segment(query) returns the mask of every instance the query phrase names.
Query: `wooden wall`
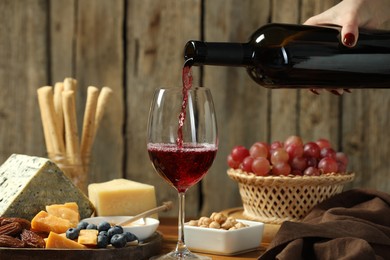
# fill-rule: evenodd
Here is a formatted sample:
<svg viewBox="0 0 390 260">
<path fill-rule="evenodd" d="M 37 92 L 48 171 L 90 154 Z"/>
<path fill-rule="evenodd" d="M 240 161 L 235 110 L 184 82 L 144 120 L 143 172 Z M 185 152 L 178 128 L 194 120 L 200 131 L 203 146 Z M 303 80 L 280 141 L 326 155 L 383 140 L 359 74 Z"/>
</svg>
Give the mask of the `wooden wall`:
<svg viewBox="0 0 390 260">
<path fill-rule="evenodd" d="M 4 162 L 12 153 L 46 156 L 42 129 L 36 94 L 37 87 L 51 85 L 69 76 L 76 78 L 79 84 L 77 107 L 80 126 L 88 85 L 109 86 L 114 90 L 114 94 L 98 134 L 93 150 L 90 182 L 99 182 L 121 177 L 155 185 L 159 202 L 176 199 L 176 192 L 159 178 L 151 166 L 146 149 L 146 125 L 150 99 L 155 88 L 161 86 L 180 86 L 181 67 L 183 63 L 183 47 L 189 39 L 203 39 L 209 41 L 246 41 L 251 33 L 260 26 L 270 22 L 301 23 L 309 17 L 339 2 L 335 0 L 318 1 L 314 0 L 166 0 L 162 1 L 148 0 L 0 0 L 0 163 Z M 241 205 L 237 185 L 226 176 L 226 156 L 234 145 L 241 144 L 249 147 L 255 141 L 284 140 L 288 135 L 299 134 L 307 141 L 322 137 L 330 139 L 337 148 L 346 152 L 350 157 L 350 168 L 356 172 L 358 178 L 346 188 L 365 187 L 390 192 L 390 137 L 389 130 L 390 90 L 357 90 L 338 98 L 326 92 L 317 97 L 305 90 L 268 90 L 257 85 L 251 81 L 243 68 L 205 67 L 202 74 L 197 68 L 194 73 L 197 83 L 201 82 L 212 90 L 218 118 L 220 142 L 218 155 L 212 168 L 201 184 L 189 190 L 187 198 L 187 215 L 195 216 Z M 177 215 L 175 210 L 166 215 Z"/>
</svg>

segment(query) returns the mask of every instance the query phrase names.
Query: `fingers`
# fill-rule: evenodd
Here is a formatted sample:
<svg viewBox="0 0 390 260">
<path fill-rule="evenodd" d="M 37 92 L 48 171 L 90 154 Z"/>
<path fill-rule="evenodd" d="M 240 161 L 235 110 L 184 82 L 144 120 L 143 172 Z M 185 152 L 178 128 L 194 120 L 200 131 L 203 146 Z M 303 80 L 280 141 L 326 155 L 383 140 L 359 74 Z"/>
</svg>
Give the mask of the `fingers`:
<svg viewBox="0 0 390 260">
<path fill-rule="evenodd" d="M 311 92 L 317 95 L 319 95 L 321 91 L 321 89 L 310 89 Z"/>
<path fill-rule="evenodd" d="M 343 95 L 343 93 L 351 93 L 350 89 L 328 89 L 326 90 L 333 94 L 339 96 Z M 309 89 L 311 92 L 317 95 L 320 95 L 322 91 L 322 89 Z"/>
<path fill-rule="evenodd" d="M 307 25 L 312 25 L 333 24 L 338 25 L 342 27 L 341 32 L 341 43 L 347 47 L 353 47 L 356 45 L 358 38 L 359 33 L 358 28 L 358 24 L 352 17 L 351 20 L 345 21 L 343 21 L 331 20 L 329 15 L 326 12 L 319 15 L 314 16 L 308 19 L 304 24 Z"/>
<path fill-rule="evenodd" d="M 359 24 L 358 20 L 362 23 L 366 20 L 362 15 L 362 3 L 358 1 L 352 0 L 345 0 L 340 2 L 340 3 L 325 11 L 308 19 L 304 24 L 307 25 L 327 25 L 331 24 L 341 26 L 341 35 L 340 42 L 344 45 L 348 47 L 354 47 L 357 43 L 359 32 L 358 33 Z"/>
<path fill-rule="evenodd" d="M 335 95 L 340 96 L 343 94 L 343 89 L 329 89 L 328 91 Z"/>
</svg>

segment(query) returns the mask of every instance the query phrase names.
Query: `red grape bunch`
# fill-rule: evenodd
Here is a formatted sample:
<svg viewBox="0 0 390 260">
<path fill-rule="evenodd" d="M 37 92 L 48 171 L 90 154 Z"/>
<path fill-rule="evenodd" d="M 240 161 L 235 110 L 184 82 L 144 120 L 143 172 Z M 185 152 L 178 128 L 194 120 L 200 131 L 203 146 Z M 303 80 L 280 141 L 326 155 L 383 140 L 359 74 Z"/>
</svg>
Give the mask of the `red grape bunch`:
<svg viewBox="0 0 390 260">
<path fill-rule="evenodd" d="M 227 159 L 228 167 L 235 169 L 240 169 L 249 174 L 254 174 L 258 176 L 277 176 L 281 175 L 318 176 L 322 174 L 333 173 L 347 173 L 348 158 L 344 152 L 335 152 L 328 139 L 320 139 L 304 143 L 301 137 L 292 135 L 288 137 L 285 142 L 275 141 L 270 144 L 263 142 L 256 142 L 251 146 L 249 150 L 245 147 L 240 145 L 233 148 Z"/>
</svg>

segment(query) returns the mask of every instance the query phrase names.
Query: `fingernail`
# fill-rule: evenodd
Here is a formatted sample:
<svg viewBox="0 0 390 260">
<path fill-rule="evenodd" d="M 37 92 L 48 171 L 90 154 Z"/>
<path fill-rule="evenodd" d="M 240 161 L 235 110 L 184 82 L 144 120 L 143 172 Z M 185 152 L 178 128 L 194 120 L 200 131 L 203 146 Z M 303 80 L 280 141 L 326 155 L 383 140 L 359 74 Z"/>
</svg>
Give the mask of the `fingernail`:
<svg viewBox="0 0 390 260">
<path fill-rule="evenodd" d="M 315 89 L 310 89 L 311 92 L 317 95 L 319 95 L 319 92 Z"/>
<path fill-rule="evenodd" d="M 341 94 L 336 90 L 330 90 L 330 92 L 334 94 L 335 95 L 336 95 L 340 96 Z"/>
<path fill-rule="evenodd" d="M 344 36 L 343 43 L 347 46 L 352 47 L 355 41 L 355 37 L 354 34 L 350 33 L 348 33 Z"/>
</svg>

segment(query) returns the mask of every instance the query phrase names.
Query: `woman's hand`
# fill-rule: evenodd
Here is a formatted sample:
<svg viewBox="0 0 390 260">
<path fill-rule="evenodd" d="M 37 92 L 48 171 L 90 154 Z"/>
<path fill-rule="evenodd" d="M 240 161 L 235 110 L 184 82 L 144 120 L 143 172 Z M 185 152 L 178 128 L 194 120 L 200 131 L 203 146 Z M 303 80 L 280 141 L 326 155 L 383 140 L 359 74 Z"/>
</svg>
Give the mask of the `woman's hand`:
<svg viewBox="0 0 390 260">
<path fill-rule="evenodd" d="M 341 27 L 341 38 L 342 44 L 348 47 L 354 47 L 358 40 L 359 32 L 359 28 L 376 29 L 383 29 L 382 27 L 386 22 L 390 21 L 390 0 L 343 0 L 338 4 L 327 10 L 319 14 L 308 19 L 304 24 L 309 25 L 337 25 Z M 345 92 L 351 92 L 347 89 L 331 89 L 330 92 L 337 95 L 341 95 Z M 321 90 L 319 89 L 311 89 L 312 93 L 319 94 Z"/>
<path fill-rule="evenodd" d="M 359 35 L 359 28 L 376 29 L 382 29 L 383 24 L 390 20 L 390 0 L 343 0 L 338 4 L 320 14 L 319 14 L 308 19 L 304 24 L 309 25 L 337 25 L 342 27 L 341 34 L 341 39 L 343 44 L 348 47 L 352 47 L 355 46 Z"/>
</svg>

